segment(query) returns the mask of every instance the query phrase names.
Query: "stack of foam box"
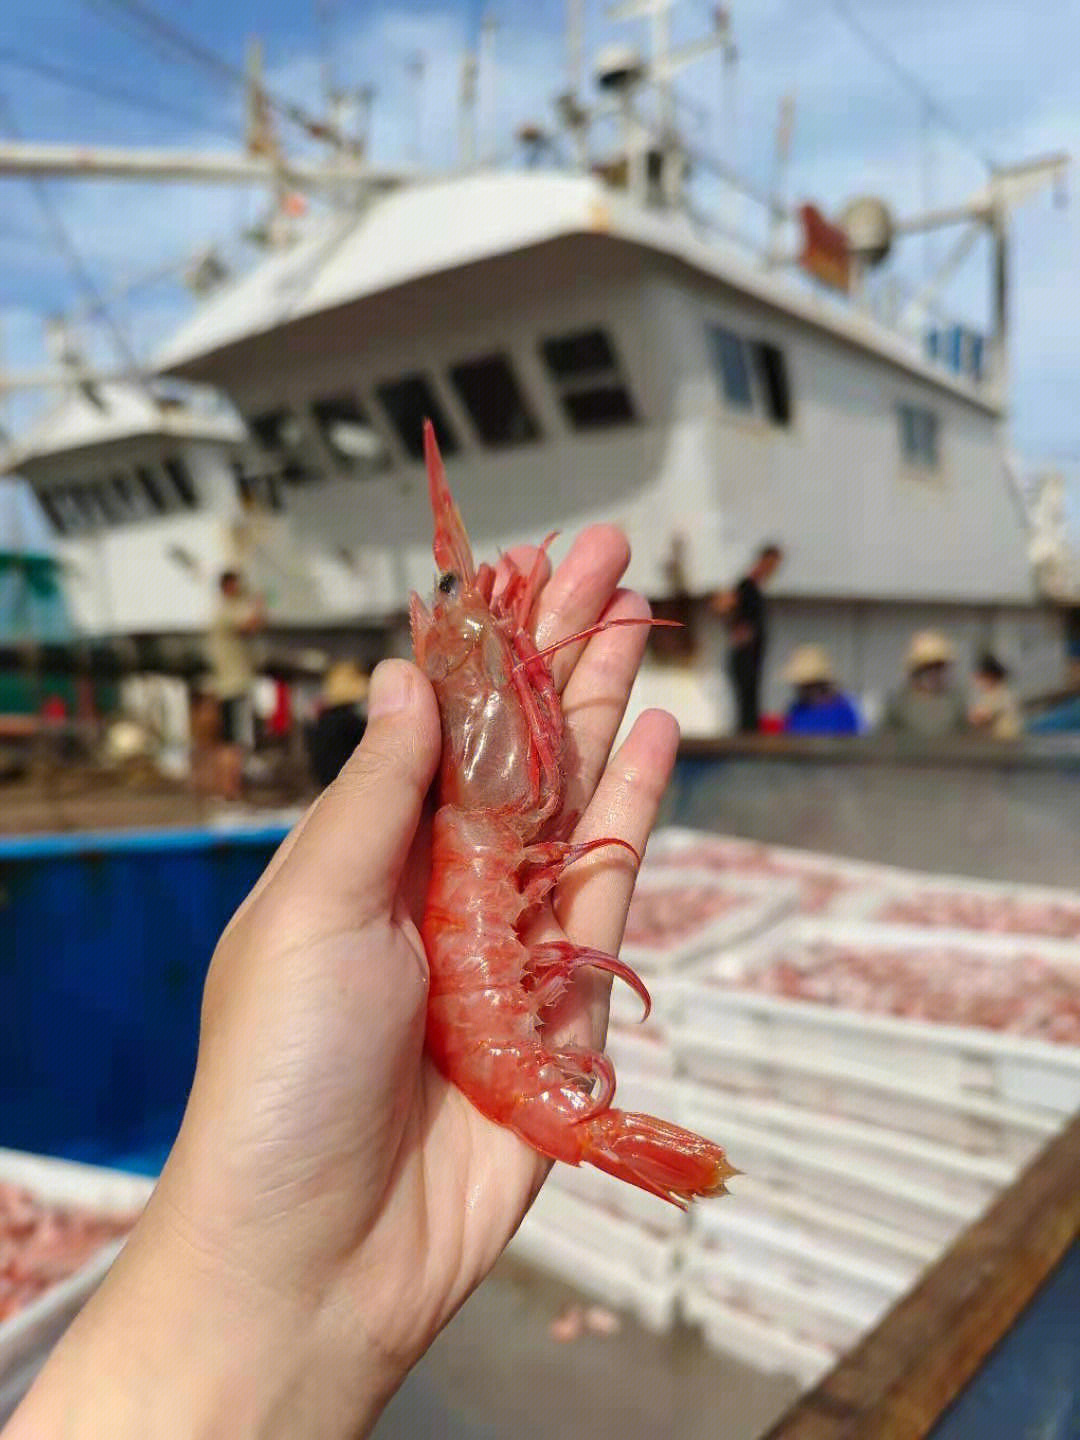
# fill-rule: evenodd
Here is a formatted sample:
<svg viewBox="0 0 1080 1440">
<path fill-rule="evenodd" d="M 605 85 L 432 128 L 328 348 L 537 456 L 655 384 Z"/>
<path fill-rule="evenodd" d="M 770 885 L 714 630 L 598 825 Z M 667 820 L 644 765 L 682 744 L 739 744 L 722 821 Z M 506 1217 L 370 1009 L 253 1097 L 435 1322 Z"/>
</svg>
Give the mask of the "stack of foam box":
<svg viewBox="0 0 1080 1440">
<path fill-rule="evenodd" d="M 701 1328 L 708 1343 L 761 1369 L 785 1371 L 809 1386 L 863 1335 L 1080 1106 L 1080 1049 L 980 1029 L 868 1014 L 739 987 L 738 976 L 779 956 L 796 959 L 821 935 L 865 945 L 941 946 L 943 933 L 911 924 L 867 924 L 904 913 L 904 901 L 975 896 L 1004 903 L 1007 917 L 987 905 L 988 924 L 1015 929 L 1018 915 L 1051 915 L 1037 948 L 1051 962 L 1080 968 L 1080 949 L 1047 938 L 1068 927 L 1080 896 L 916 875 L 903 870 L 700 832 L 669 829 L 654 836 L 637 887 L 646 902 L 666 887 L 716 885 L 742 897 L 714 920 L 641 943 L 651 910 L 641 907 L 620 953 L 643 973 L 653 995 L 653 1013 L 643 1026 L 637 997 L 615 984 L 607 1049 L 618 1071 L 618 1106 L 662 1114 L 723 1143 L 741 1173 L 724 1201 L 695 1205 L 688 1216 L 596 1171 L 557 1166 L 515 1242 L 518 1252 L 604 1302 L 628 1309 L 653 1329 L 665 1329 L 678 1315 Z M 1033 947 L 1022 936 L 966 932 L 953 938 L 1008 963 Z"/>
<path fill-rule="evenodd" d="M 865 1013 L 739 986 L 739 977 L 778 960 L 795 967 L 823 936 L 855 949 L 969 947 L 982 959 L 1018 965 L 1036 949 L 1047 962 L 1080 970 L 1078 950 L 1051 942 L 794 919 L 731 954 L 706 960 L 680 981 L 678 996 L 669 999 L 669 1033 L 679 1072 L 680 1122 L 723 1140 L 733 1163 L 746 1173 L 723 1205 L 695 1207 L 687 1237 L 681 1291 L 683 1310 L 717 1346 L 813 1382 L 911 1287 L 921 1270 L 990 1203 L 1080 1104 L 1080 1048 L 973 1027 Z"/>
<path fill-rule="evenodd" d="M 613 991 L 607 1049 L 618 1074 L 617 1106 L 674 1119 L 679 1101 L 674 1052 L 666 1019 L 676 977 L 697 959 L 762 932 L 797 904 L 797 888 L 746 877 L 730 878 L 717 873 L 655 872 L 647 868 L 640 878 L 622 957 L 640 971 L 650 989 L 654 1008 L 643 1024 L 641 999 L 617 981 Z M 556 1166 L 512 1244 L 512 1253 L 565 1280 L 603 1303 L 630 1311 L 647 1327 L 657 1332 L 670 1328 L 676 1318 L 687 1218 L 680 1210 L 589 1167 Z M 680 914 L 680 897 L 716 898 L 715 914 L 707 904 Z"/>
<path fill-rule="evenodd" d="M 29 1387 L 53 1346 L 106 1274 L 123 1242 L 117 1239 L 106 1243 L 71 1275 L 47 1289 L 23 1309 L 0 1323 L 0 1428 Z M 83 1207 L 104 1215 L 129 1216 L 143 1209 L 154 1183 L 142 1177 L 0 1148 L 0 1180 L 25 1188 L 45 1202 Z"/>
</svg>

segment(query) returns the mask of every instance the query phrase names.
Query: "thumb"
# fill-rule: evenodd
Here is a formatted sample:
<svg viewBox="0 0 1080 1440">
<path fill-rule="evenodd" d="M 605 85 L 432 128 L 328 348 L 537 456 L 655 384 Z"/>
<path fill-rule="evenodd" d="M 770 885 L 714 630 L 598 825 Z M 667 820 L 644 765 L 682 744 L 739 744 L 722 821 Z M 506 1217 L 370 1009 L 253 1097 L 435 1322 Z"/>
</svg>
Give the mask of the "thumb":
<svg viewBox="0 0 1080 1440">
<path fill-rule="evenodd" d="M 321 931 L 354 928 L 391 909 L 440 754 L 441 736 L 437 705 L 430 683 L 418 669 L 404 660 L 388 660 L 376 667 L 371 680 L 368 724 L 363 739 L 336 780 L 327 788 L 300 832 L 278 880 L 293 896 L 302 895 L 308 927 Z"/>
</svg>

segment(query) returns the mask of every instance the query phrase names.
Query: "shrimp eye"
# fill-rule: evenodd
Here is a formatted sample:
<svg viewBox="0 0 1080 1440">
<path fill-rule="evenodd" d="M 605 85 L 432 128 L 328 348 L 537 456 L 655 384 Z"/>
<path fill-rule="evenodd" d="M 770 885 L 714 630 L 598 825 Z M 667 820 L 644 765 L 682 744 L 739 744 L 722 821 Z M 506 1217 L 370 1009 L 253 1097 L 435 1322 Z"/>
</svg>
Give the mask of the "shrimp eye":
<svg viewBox="0 0 1080 1440">
<path fill-rule="evenodd" d="M 457 575 L 452 572 L 447 572 L 439 577 L 437 587 L 440 592 L 447 595 L 452 596 L 456 593 L 459 581 Z"/>
</svg>

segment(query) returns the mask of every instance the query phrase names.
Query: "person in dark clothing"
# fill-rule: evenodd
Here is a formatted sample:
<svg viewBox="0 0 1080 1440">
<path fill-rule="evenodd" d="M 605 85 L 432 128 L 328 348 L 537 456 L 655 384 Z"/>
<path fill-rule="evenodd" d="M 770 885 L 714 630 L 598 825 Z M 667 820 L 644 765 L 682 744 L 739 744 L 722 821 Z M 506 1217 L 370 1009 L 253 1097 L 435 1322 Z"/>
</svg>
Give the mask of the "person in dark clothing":
<svg viewBox="0 0 1080 1440">
<path fill-rule="evenodd" d="M 737 728 L 740 733 L 756 733 L 760 720 L 760 683 L 767 638 L 766 609 L 763 589 L 782 563 L 783 552 L 777 544 L 771 543 L 762 547 L 754 564 L 733 590 L 713 597 L 712 609 L 727 619 L 729 634 L 729 671 L 737 702 Z"/>
<path fill-rule="evenodd" d="M 332 666 L 326 678 L 320 699 L 319 714 L 307 728 L 306 741 L 312 770 L 319 785 L 324 788 L 334 781 L 365 733 L 367 718 L 366 705 L 370 678 L 354 663 L 345 660 Z"/>
</svg>

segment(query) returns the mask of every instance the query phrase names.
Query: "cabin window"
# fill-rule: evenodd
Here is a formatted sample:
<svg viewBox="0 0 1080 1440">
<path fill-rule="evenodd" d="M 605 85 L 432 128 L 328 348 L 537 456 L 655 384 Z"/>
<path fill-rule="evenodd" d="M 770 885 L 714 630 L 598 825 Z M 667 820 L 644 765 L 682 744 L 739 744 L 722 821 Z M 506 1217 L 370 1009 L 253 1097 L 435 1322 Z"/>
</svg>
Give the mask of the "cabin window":
<svg viewBox="0 0 1080 1440">
<path fill-rule="evenodd" d="M 278 477 L 271 473 L 249 473 L 241 461 L 232 461 L 232 468 L 238 493 L 245 502 L 266 510 L 279 511 L 284 509 L 284 501 Z"/>
<path fill-rule="evenodd" d="M 902 404 L 898 408 L 899 431 L 901 454 L 905 461 L 912 465 L 927 469 L 936 469 L 940 461 L 939 417 L 935 412 L 925 407 Z"/>
<path fill-rule="evenodd" d="M 302 425 L 297 416 L 287 409 L 282 408 L 255 416 L 249 422 L 251 431 L 261 447 L 272 453 L 282 461 L 282 478 L 291 483 L 299 484 L 315 477 L 305 458 L 304 451 L 305 436 Z"/>
<path fill-rule="evenodd" d="M 140 465 L 135 468 L 135 479 L 145 497 L 148 508 L 151 513 L 162 513 L 168 508 L 163 483 L 150 466 Z"/>
<path fill-rule="evenodd" d="M 100 481 L 86 487 L 92 495 L 97 508 L 106 524 L 114 524 L 123 518 L 120 505 L 114 496 L 109 483 L 104 481 Z"/>
<path fill-rule="evenodd" d="M 325 444 L 335 459 L 352 469 L 367 471 L 385 468 L 389 462 L 386 446 L 372 425 L 364 408 L 349 394 L 313 401 L 312 411 Z"/>
<path fill-rule="evenodd" d="M 557 390 L 565 415 L 574 429 L 600 428 L 633 421 L 636 417 L 633 399 L 621 373 L 619 362 L 610 338 L 602 329 L 591 330 L 545 339 L 541 344 L 541 353 Z"/>
<path fill-rule="evenodd" d="M 441 452 L 445 455 L 454 454 L 458 448 L 457 440 L 429 381 L 425 376 L 417 373 L 377 386 L 376 392 L 382 406 L 393 425 L 408 455 L 414 460 L 423 459 L 423 421 L 428 418 L 432 422 Z"/>
<path fill-rule="evenodd" d="M 483 442 L 491 446 L 513 445 L 535 439 L 539 433 L 538 426 L 528 408 L 508 359 L 504 355 L 495 354 L 460 364 L 451 369 L 450 376 Z"/>
<path fill-rule="evenodd" d="M 36 491 L 36 496 L 42 508 L 54 529 L 61 534 L 66 534 L 73 527 L 70 523 L 71 509 L 67 502 L 68 498 L 61 489 L 40 489 Z"/>
<path fill-rule="evenodd" d="M 709 329 L 714 362 L 727 404 L 734 409 L 751 411 L 753 407 L 750 371 L 745 345 L 741 337 L 722 327 L 714 326 Z"/>
<path fill-rule="evenodd" d="M 141 490 L 137 489 L 132 479 L 126 473 L 118 472 L 110 477 L 108 484 L 113 502 L 118 514 L 118 518 L 124 521 L 132 521 L 140 519 L 147 513 Z"/>
<path fill-rule="evenodd" d="M 607 335 L 600 328 L 545 340 L 542 346 L 543 355 L 549 371 L 556 380 L 564 380 L 586 374 L 593 374 L 613 370 L 617 364 L 615 354 Z"/>
<path fill-rule="evenodd" d="M 790 388 L 784 354 L 780 347 L 764 342 L 758 342 L 753 345 L 754 360 L 766 416 L 773 424 L 786 425 L 790 423 L 792 410 Z"/>
<path fill-rule="evenodd" d="M 95 527 L 101 523 L 104 517 L 100 513 L 90 487 L 82 484 L 72 484 L 68 491 L 69 502 L 73 512 L 79 515 L 79 528 L 86 529 Z"/>
<path fill-rule="evenodd" d="M 197 508 L 197 496 L 190 472 L 184 460 L 177 454 L 165 458 L 161 464 L 183 506 L 189 509 Z"/>
</svg>

